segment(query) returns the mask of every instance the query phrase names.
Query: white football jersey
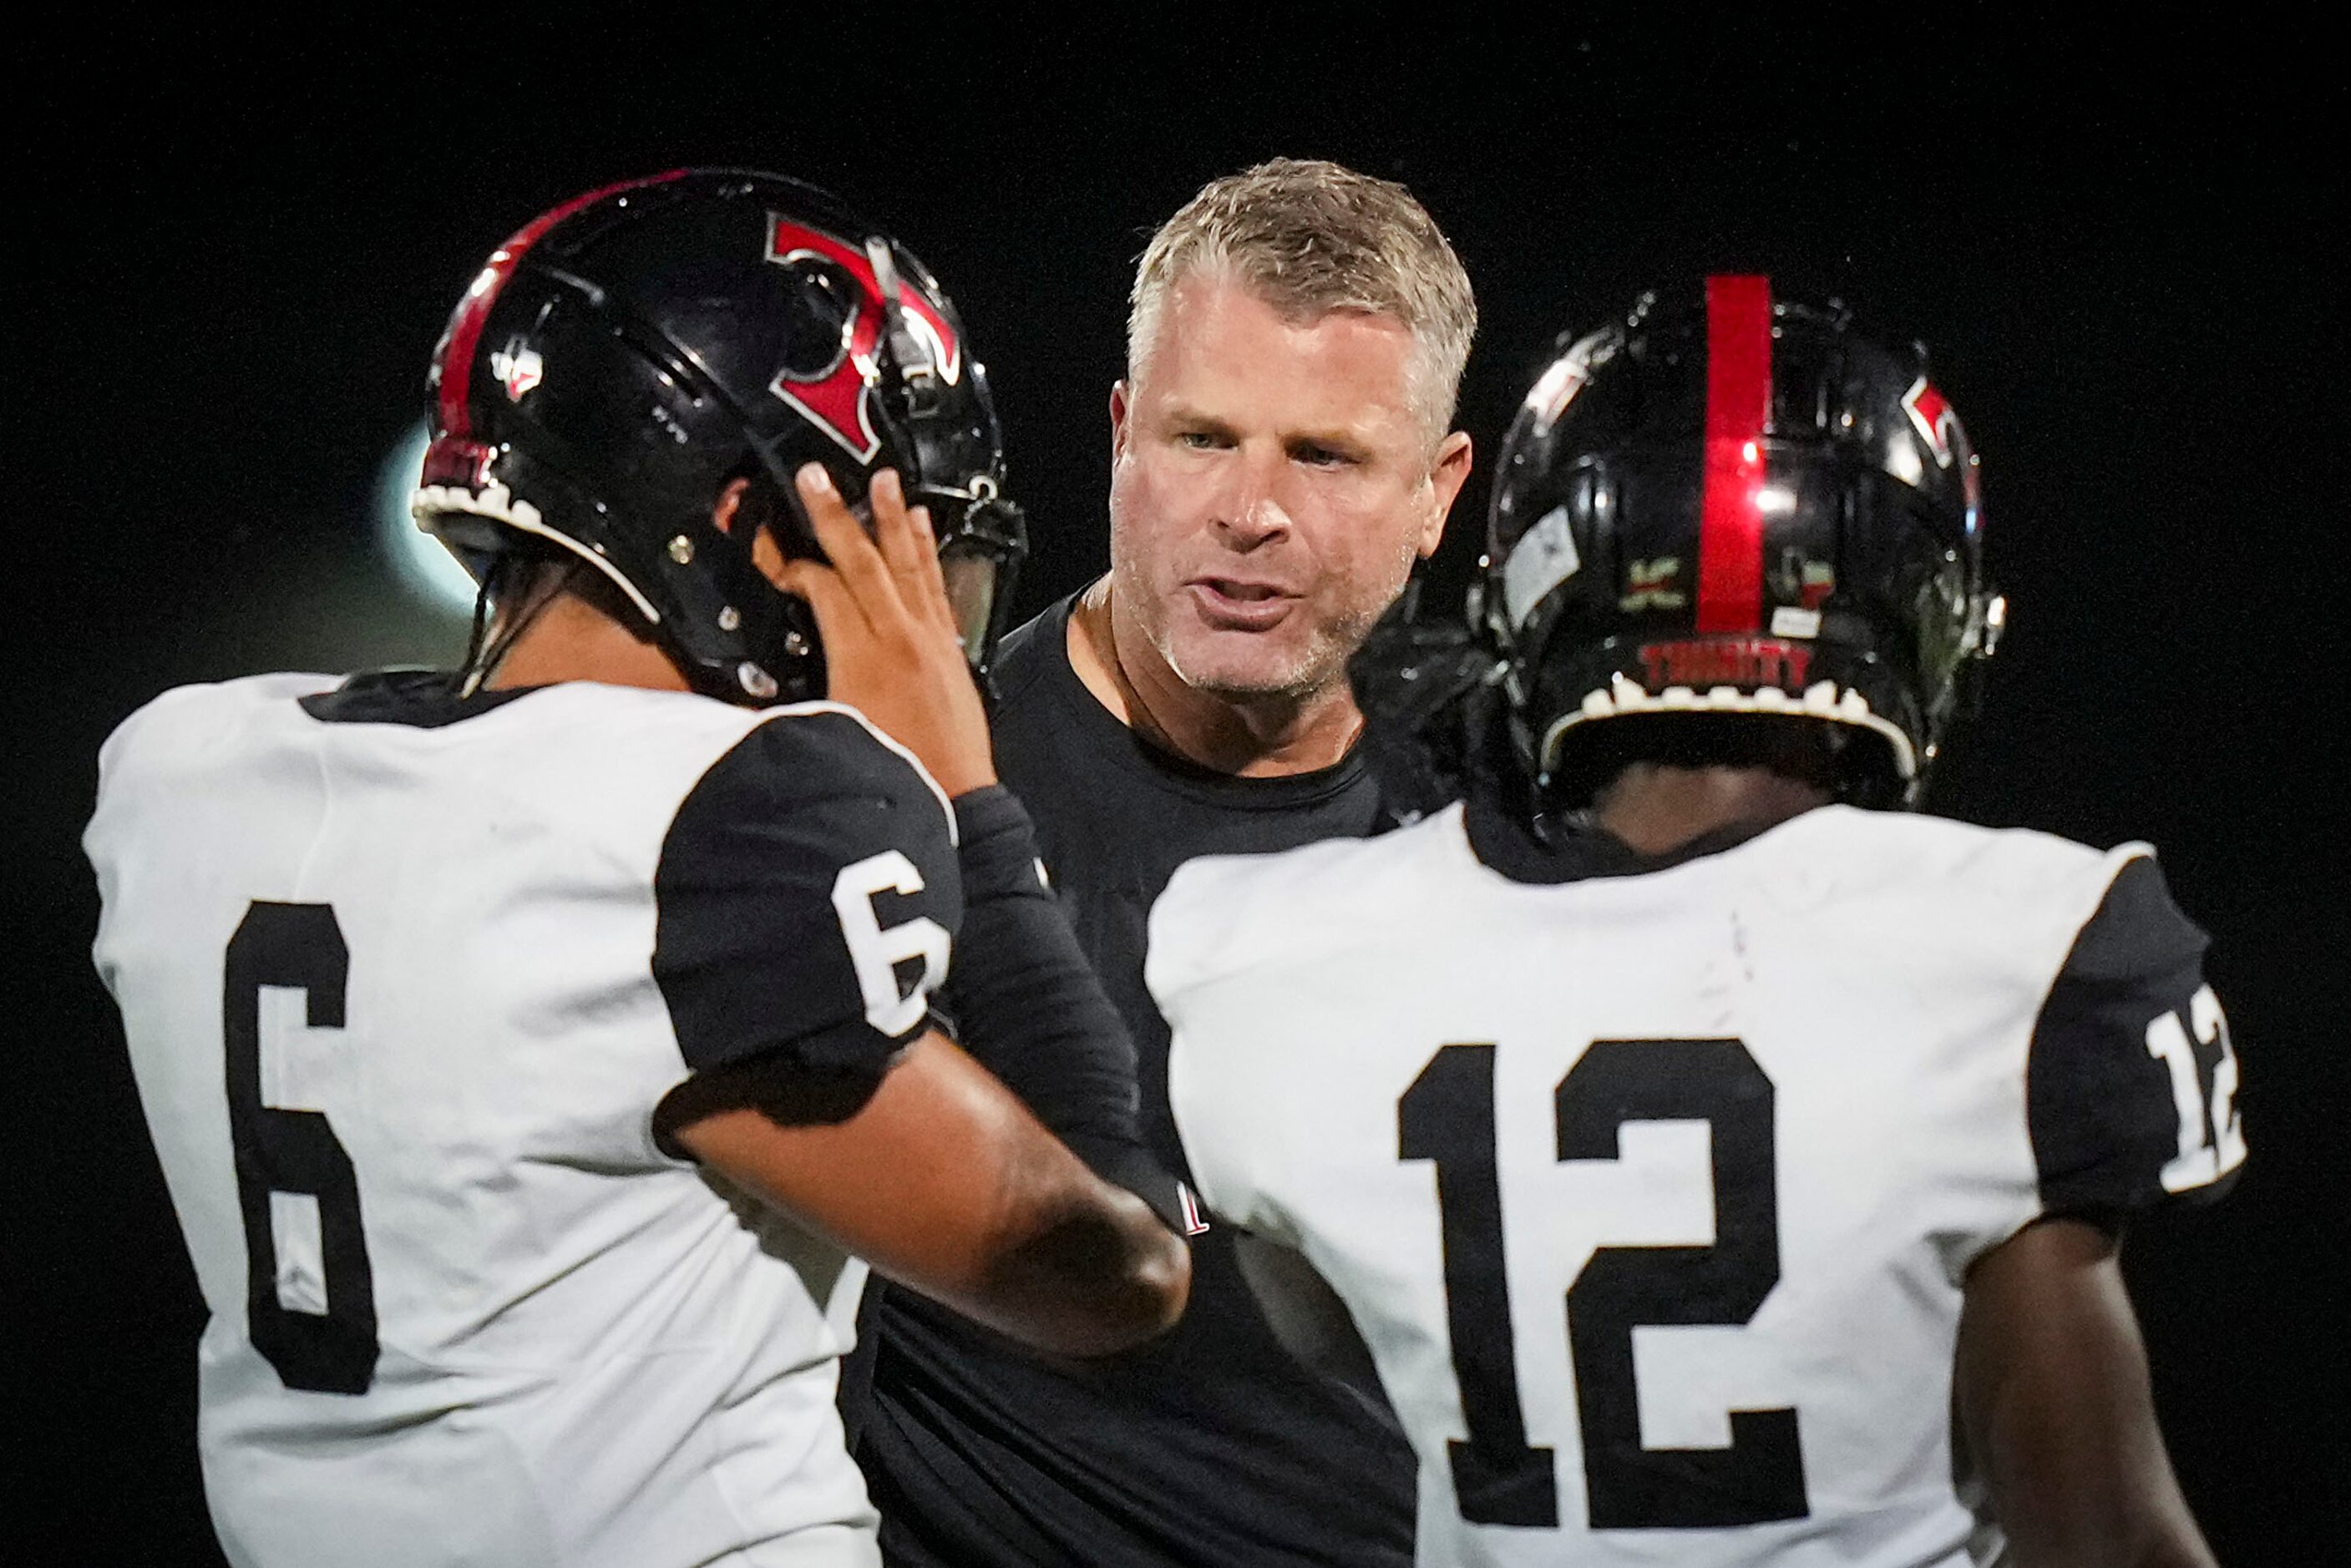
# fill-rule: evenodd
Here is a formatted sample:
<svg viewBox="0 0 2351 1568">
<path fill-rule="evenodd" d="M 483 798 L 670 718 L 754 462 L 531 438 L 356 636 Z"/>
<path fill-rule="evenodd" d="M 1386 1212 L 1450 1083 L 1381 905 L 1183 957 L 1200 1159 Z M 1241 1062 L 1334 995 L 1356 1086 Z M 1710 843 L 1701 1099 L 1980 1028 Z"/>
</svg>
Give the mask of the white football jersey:
<svg viewBox="0 0 2351 1568">
<path fill-rule="evenodd" d="M 960 909 L 950 815 L 928 775 L 849 709 L 820 703 L 754 712 L 690 695 L 580 683 L 454 700 L 442 675 L 263 678 L 172 691 L 132 716 L 108 742 L 88 847 L 104 899 L 95 958 L 121 1010 L 141 1098 L 211 1317 L 200 1345 L 200 1442 L 209 1502 L 228 1557 L 239 1565 L 875 1564 L 872 1509 L 843 1445 L 833 1397 L 856 1265 L 663 1145 L 654 1109 L 694 1070 L 760 1058 L 878 1075 L 921 1028 Z"/>
<path fill-rule="evenodd" d="M 1420 1460 L 1419 1561 L 1425 1564 L 1948 1565 L 1996 1550 L 1953 1446 L 1952 1366 L 1963 1280 L 1973 1261 L 2045 1213 L 2114 1216 L 2221 1184 L 2243 1157 L 2232 1054 L 2199 965 L 2204 938 L 2174 909 L 2143 846 L 2103 855 L 2051 836 L 1842 807 L 1816 809 L 1732 846 L 1659 867 L 1598 838 L 1583 870 L 1506 871 L 1458 805 L 1389 836 L 1186 866 L 1153 911 L 1148 981 L 1174 1031 L 1169 1092 L 1197 1189 L 1219 1217 L 1303 1252 L 1354 1317 Z"/>
</svg>

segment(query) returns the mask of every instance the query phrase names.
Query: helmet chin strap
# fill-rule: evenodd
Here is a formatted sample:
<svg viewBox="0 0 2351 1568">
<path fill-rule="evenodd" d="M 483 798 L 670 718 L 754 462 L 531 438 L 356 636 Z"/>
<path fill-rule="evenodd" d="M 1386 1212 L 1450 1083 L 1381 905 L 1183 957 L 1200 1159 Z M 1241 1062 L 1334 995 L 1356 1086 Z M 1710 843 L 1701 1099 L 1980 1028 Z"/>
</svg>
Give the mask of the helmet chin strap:
<svg viewBox="0 0 2351 1568">
<path fill-rule="evenodd" d="M 517 639 L 558 597 L 569 589 L 583 566 L 576 558 L 535 559 L 515 553 L 495 556 L 478 588 L 465 659 L 457 674 L 456 695 L 462 699 L 477 694 Z M 554 566 L 553 572 L 537 574 L 529 586 L 535 590 L 528 601 L 510 614 L 500 613 L 512 601 L 507 590 L 507 579 L 534 566 Z"/>
<path fill-rule="evenodd" d="M 456 696 L 462 699 L 474 695 L 486 673 L 483 659 L 491 610 L 492 581 L 502 573 L 507 556 L 493 555 L 477 585 L 467 643 L 463 659 L 451 680 Z"/>
</svg>

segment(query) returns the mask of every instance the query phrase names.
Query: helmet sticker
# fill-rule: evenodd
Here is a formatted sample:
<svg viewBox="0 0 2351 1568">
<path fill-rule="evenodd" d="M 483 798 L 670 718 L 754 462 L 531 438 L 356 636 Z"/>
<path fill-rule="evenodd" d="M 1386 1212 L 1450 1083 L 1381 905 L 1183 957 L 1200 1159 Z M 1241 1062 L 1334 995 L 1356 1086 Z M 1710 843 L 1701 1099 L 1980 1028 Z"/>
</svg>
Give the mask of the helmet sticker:
<svg viewBox="0 0 2351 1568">
<path fill-rule="evenodd" d="M 1769 573 L 1769 585 L 1773 597 L 1783 606 L 1792 603 L 1807 611 L 1816 611 L 1835 591 L 1835 571 L 1833 563 L 1808 558 L 1793 548 L 1782 549 L 1778 563 Z"/>
<path fill-rule="evenodd" d="M 518 334 L 510 338 L 504 348 L 492 352 L 488 368 L 503 387 L 510 402 L 519 402 L 524 396 L 540 384 L 543 379 L 543 357 Z"/>
<path fill-rule="evenodd" d="M 1619 600 L 1619 609 L 1626 614 L 1649 609 L 1681 609 L 1688 601 L 1678 583 L 1683 562 L 1677 556 L 1650 560 L 1635 560 L 1627 564 L 1625 591 Z"/>
<path fill-rule="evenodd" d="M 1565 505 L 1559 505 L 1547 512 L 1512 548 L 1502 568 L 1504 605 L 1510 627 L 1520 628 L 1545 595 L 1577 573 L 1581 565 Z"/>
<path fill-rule="evenodd" d="M 1922 374 L 1901 398 L 1902 407 L 1933 454 L 1938 467 L 1949 468 L 1955 457 L 1955 438 L 1963 434 L 1956 411 L 1939 391 Z M 1974 480 L 1971 469 L 1968 479 Z"/>
</svg>

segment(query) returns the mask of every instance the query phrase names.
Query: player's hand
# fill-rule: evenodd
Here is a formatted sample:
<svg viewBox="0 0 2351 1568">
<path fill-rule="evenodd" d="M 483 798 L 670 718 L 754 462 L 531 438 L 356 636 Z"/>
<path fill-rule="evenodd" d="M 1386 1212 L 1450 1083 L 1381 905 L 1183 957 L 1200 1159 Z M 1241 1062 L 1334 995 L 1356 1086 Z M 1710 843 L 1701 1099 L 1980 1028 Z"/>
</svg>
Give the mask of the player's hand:
<svg viewBox="0 0 2351 1568">
<path fill-rule="evenodd" d="M 876 473 L 868 492 L 874 524 L 871 536 L 855 518 L 820 463 L 810 462 L 797 472 L 794 484 L 831 566 L 806 559 L 786 562 L 779 587 L 808 600 L 816 617 L 827 665 L 829 698 L 855 707 L 881 730 L 913 753 L 950 797 L 997 783 L 987 718 L 965 655 L 957 624 L 947 598 L 928 510 L 906 505 L 899 476 L 888 469 Z"/>
</svg>

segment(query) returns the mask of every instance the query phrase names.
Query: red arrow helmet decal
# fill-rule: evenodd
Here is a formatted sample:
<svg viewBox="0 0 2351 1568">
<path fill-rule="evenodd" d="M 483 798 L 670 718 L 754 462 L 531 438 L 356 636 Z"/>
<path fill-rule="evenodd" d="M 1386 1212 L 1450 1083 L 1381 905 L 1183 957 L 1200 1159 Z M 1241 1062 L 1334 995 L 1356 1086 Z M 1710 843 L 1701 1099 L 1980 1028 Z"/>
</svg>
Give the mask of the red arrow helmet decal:
<svg viewBox="0 0 2351 1568">
<path fill-rule="evenodd" d="M 883 289 L 872 260 L 862 249 L 825 232 L 770 212 L 765 259 L 782 266 L 819 268 L 835 275 L 846 274 L 853 287 L 842 327 L 841 350 L 828 362 L 807 371 L 786 366 L 769 383 L 768 390 L 789 404 L 861 462 L 871 464 L 881 444 L 868 400 L 880 377 L 875 352 L 885 326 Z M 901 365 L 908 374 L 928 372 L 949 385 L 960 380 L 963 351 L 956 332 L 942 312 L 918 290 L 900 281 L 898 303 L 906 337 L 929 363 Z"/>
</svg>

